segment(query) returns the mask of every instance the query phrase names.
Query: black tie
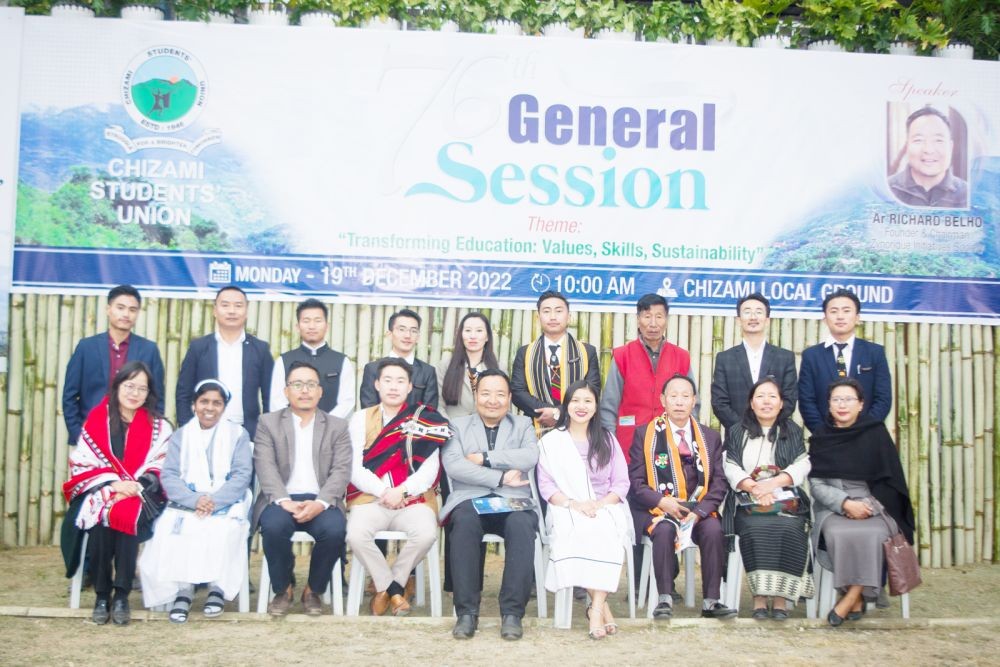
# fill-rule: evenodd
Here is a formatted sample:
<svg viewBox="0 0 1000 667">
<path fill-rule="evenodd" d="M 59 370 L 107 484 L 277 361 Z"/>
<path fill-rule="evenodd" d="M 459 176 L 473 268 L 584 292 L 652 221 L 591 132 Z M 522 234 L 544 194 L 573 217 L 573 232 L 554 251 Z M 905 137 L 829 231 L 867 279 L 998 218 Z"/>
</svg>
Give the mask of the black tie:
<svg viewBox="0 0 1000 667">
<path fill-rule="evenodd" d="M 846 363 L 844 355 L 844 350 L 848 344 L 846 343 L 833 343 L 837 348 L 836 364 L 838 377 L 844 378 L 848 376 Z"/>
</svg>

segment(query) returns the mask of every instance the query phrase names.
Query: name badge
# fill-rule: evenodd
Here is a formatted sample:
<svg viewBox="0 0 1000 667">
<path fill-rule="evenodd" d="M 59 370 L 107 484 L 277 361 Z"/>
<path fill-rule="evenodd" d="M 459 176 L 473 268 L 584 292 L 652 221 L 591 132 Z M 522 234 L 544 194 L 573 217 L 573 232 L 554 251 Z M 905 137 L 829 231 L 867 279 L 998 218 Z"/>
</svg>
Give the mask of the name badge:
<svg viewBox="0 0 1000 667">
<path fill-rule="evenodd" d="M 635 426 L 635 415 L 629 415 L 627 416 L 619 416 L 619 426 Z"/>
</svg>

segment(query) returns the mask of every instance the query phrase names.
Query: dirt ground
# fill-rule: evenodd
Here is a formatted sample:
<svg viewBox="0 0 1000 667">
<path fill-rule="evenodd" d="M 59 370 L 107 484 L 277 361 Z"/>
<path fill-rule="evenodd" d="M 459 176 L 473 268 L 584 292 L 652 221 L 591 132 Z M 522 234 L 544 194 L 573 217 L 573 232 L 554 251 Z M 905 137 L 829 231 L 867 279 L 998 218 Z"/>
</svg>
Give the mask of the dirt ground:
<svg viewBox="0 0 1000 667">
<path fill-rule="evenodd" d="M 62 577 L 61 559 L 55 547 L 0 550 L 0 608 L 0 659 L 1 665 L 92 665 L 96 664 L 233 665 L 394 664 L 420 665 L 647 664 L 661 661 L 672 652 L 683 649 L 689 661 L 717 664 L 763 664 L 802 665 L 825 664 L 1000 664 L 997 637 L 1000 630 L 1000 566 L 980 565 L 958 569 L 924 571 L 924 585 L 911 595 L 911 621 L 900 622 L 898 600 L 890 609 L 870 612 L 866 620 L 837 629 L 807 619 L 801 607 L 786 624 L 748 620 L 749 594 L 744 593 L 740 620 L 723 622 L 707 621 L 679 603 L 673 624 L 628 619 L 625 595 L 618 593 L 612 603 L 623 624 L 618 636 L 597 642 L 587 639 L 582 603 L 575 603 L 573 630 L 556 630 L 551 627 L 552 595 L 548 596 L 550 619 L 537 619 L 534 599 L 529 605 L 522 642 L 505 642 L 499 639 L 496 596 L 502 564 L 500 556 L 489 555 L 480 630 L 472 641 L 460 642 L 450 639 L 451 618 L 430 619 L 424 609 L 416 608 L 410 618 L 309 618 L 296 613 L 281 621 L 229 611 L 219 619 L 205 620 L 195 610 L 186 626 L 169 624 L 164 615 L 142 612 L 139 592 L 132 597 L 134 622 L 125 628 L 95 626 L 88 620 L 94 594 L 85 591 L 79 612 L 69 617 L 67 581 Z M 255 555 L 252 573 L 259 575 L 259 555 Z M 444 594 L 446 615 L 451 608 L 450 595 Z M 302 578 L 307 558 L 298 559 Z"/>
</svg>

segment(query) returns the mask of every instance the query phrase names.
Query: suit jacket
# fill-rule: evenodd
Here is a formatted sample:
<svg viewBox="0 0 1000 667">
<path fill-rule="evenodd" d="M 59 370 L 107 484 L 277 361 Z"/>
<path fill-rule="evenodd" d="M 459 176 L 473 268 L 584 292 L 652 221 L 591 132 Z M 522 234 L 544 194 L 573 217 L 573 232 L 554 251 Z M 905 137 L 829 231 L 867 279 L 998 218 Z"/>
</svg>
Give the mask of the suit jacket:
<svg viewBox="0 0 1000 667">
<path fill-rule="evenodd" d="M 525 356 L 530 345 L 520 346 L 517 352 L 511 370 L 511 388 L 513 404 L 522 411 L 524 415 L 533 418 L 537 417 L 536 408 L 555 407 L 548 397 L 540 398 L 531 394 L 528 390 L 525 368 Z M 578 341 L 586 351 L 588 362 L 588 369 L 585 379 L 594 390 L 596 394 L 600 396 L 601 386 L 601 378 L 598 358 L 595 346 Z"/>
<path fill-rule="evenodd" d="M 712 410 L 724 428 L 729 429 L 735 424 L 739 423 L 749 403 L 749 393 L 753 383 L 749 363 L 744 345 L 740 344 L 719 353 L 716 358 L 711 390 Z M 761 363 L 759 378 L 773 376 L 778 381 L 784 402 L 779 419 L 785 419 L 794 412 L 798 396 L 798 388 L 794 354 L 788 350 L 765 343 Z"/>
<path fill-rule="evenodd" d="M 510 487 L 498 485 L 506 470 L 516 469 L 522 471 L 524 478 L 529 478 L 538 459 L 537 439 L 532 420 L 525 417 L 506 414 L 500 423 L 494 449 L 489 455 L 492 468 L 477 465 L 467 460 L 465 455 L 488 451 L 485 428 L 482 418 L 477 413 L 453 419 L 451 423 L 454 433 L 443 447 L 441 455 L 442 463 L 449 480 L 451 491 L 439 515 L 443 522 L 456 505 L 467 500 L 493 494 L 506 497 L 531 497 L 531 486 Z"/>
<path fill-rule="evenodd" d="M 269 409 L 270 389 L 274 361 L 267 343 L 247 333 L 244 339 L 242 361 L 243 375 L 242 394 L 244 421 L 243 425 L 249 434 L 255 434 L 259 415 Z M 215 333 L 192 340 L 180 368 L 176 389 L 176 404 L 178 425 L 182 426 L 194 416 L 191 409 L 195 387 L 203 379 L 218 378 L 218 361 Z"/>
<path fill-rule="evenodd" d="M 435 369 L 427 363 L 415 358 L 412 367 L 412 375 L 411 380 L 413 387 L 407 399 L 408 404 L 414 405 L 422 403 L 438 409 L 438 390 Z M 380 402 L 380 398 L 374 386 L 376 375 L 378 360 L 365 364 L 360 391 L 360 402 L 362 409 L 374 406 Z"/>
<path fill-rule="evenodd" d="M 63 412 L 70 444 L 76 445 L 84 421 L 89 413 L 107 395 L 110 384 L 110 358 L 108 346 L 108 331 L 82 339 L 77 345 L 67 365 L 62 400 Z M 153 376 L 151 380 L 158 397 L 156 408 L 162 414 L 164 407 L 164 368 L 157 345 L 152 341 L 132 333 L 129 338 L 126 361 L 141 361 L 148 366 Z"/>
<path fill-rule="evenodd" d="M 811 432 L 816 433 L 826 428 L 826 417 L 828 413 L 827 391 L 830 384 L 837 379 L 836 362 L 832 349 L 821 343 L 803 350 L 799 380 L 799 410 L 805 424 Z M 858 380 L 864 390 L 864 408 L 861 415 L 867 415 L 882 422 L 888 416 L 892 403 L 892 388 L 891 375 L 883 346 L 855 337 L 848 377 Z"/>
<path fill-rule="evenodd" d="M 295 426 L 291 407 L 261 415 L 254 440 L 253 453 L 254 466 L 260 489 L 253 510 L 253 531 L 266 505 L 289 495 L 286 488 L 294 464 L 295 442 Z M 313 448 L 313 464 L 320 490 L 316 498 L 344 510 L 346 490 L 350 479 L 352 460 L 352 448 L 347 421 L 317 409 L 314 417 Z"/>
<path fill-rule="evenodd" d="M 648 511 L 657 505 L 664 494 L 650 487 L 648 483 L 644 450 L 645 436 L 649 423 L 636 429 L 630 451 L 629 467 L 630 489 L 628 500 L 635 524 L 638 543 L 653 517 Z M 704 518 L 720 510 L 728 492 L 729 486 L 724 470 L 724 459 L 722 441 L 719 433 L 705 426 L 701 425 L 709 460 L 708 492 L 694 508 L 695 513 Z"/>
</svg>

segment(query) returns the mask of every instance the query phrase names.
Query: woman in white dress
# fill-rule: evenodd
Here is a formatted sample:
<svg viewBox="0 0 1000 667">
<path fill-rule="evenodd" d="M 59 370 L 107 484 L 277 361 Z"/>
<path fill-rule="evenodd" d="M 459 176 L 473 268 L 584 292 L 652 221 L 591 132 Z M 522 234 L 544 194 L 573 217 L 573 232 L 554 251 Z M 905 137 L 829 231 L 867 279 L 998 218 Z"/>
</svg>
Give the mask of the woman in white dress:
<svg viewBox="0 0 1000 667">
<path fill-rule="evenodd" d="M 210 584 L 203 610 L 207 617 L 219 616 L 223 611 L 225 600 L 233 600 L 247 575 L 247 543 L 251 494 L 252 454 L 249 436 L 241 426 L 221 419 L 231 394 L 221 381 L 208 378 L 195 387 L 193 409 L 196 418 L 174 433 L 170 441 L 161 476 L 161 483 L 169 502 L 156 524 L 153 537 L 139 560 L 145 606 L 152 607 L 172 603 L 169 615 L 170 621 L 181 623 L 187 620 L 196 584 Z"/>
</svg>

